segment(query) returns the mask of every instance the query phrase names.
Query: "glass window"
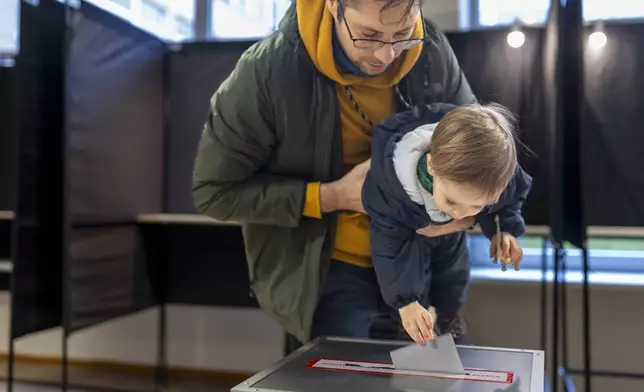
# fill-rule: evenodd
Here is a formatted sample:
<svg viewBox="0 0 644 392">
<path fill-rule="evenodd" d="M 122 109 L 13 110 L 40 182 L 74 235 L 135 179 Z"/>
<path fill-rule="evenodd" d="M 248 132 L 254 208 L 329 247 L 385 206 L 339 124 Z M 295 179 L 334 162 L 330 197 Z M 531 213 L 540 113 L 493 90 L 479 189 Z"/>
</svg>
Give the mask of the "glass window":
<svg viewBox="0 0 644 392">
<path fill-rule="evenodd" d="M 125 8 L 127 8 L 129 9 L 131 5 L 131 0 L 111 0 L 115 3 Z"/>
<path fill-rule="evenodd" d="M 539 24 L 545 22 L 549 8 L 550 0 L 515 0 L 511 2 L 503 0 L 478 0 L 478 26 L 484 26 L 509 25 L 513 23 L 518 19 L 527 24 Z M 621 19 L 644 18 L 644 7 L 640 1 L 630 0 L 613 0 L 608 2 L 605 0 L 583 0 L 583 12 L 585 20 Z"/>
<path fill-rule="evenodd" d="M 141 15 L 146 21 L 155 22 L 163 22 L 165 18 L 166 12 L 166 7 L 161 5 L 154 1 L 147 0 L 143 0 L 141 6 Z"/>
<path fill-rule="evenodd" d="M 512 25 L 518 19 L 527 24 L 543 23 L 547 16 L 550 0 L 515 0 L 511 1 L 501 0 L 478 0 L 478 12 L 479 18 L 478 22 L 480 26 Z"/>
<path fill-rule="evenodd" d="M 253 39 L 265 37 L 275 31 L 278 27 L 279 23 L 290 4 L 292 0 L 258 0 L 254 1 L 236 0 L 211 0 L 211 13 L 210 17 L 211 35 L 218 39 Z"/>
<path fill-rule="evenodd" d="M 180 16 L 179 16 L 175 18 L 175 30 L 180 34 L 187 37 L 191 36 L 193 33 L 193 25 L 190 20 L 184 17 Z"/>
<path fill-rule="evenodd" d="M 194 37 L 194 20 L 195 4 L 196 0 L 86 0 L 89 2 L 119 17 L 128 21 L 139 28 L 157 36 L 162 39 L 172 42 L 187 40 Z"/>
<path fill-rule="evenodd" d="M 614 0 L 610 1 L 602 0 L 584 0 L 583 9 L 584 19 L 589 21 L 605 19 L 625 19 L 644 18 L 644 6 L 641 1 L 633 0 Z"/>
<path fill-rule="evenodd" d="M 0 58 L 5 56 L 12 57 L 17 55 L 19 47 L 20 4 L 20 0 L 9 0 L 7 1 L 3 1 L 2 13 L 0 13 Z"/>
</svg>

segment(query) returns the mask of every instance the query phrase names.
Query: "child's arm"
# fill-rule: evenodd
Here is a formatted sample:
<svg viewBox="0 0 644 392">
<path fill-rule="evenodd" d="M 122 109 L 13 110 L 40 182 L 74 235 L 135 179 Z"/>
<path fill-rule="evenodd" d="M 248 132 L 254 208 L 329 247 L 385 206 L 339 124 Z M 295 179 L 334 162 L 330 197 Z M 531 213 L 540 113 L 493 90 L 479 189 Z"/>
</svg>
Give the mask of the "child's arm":
<svg viewBox="0 0 644 392">
<path fill-rule="evenodd" d="M 384 195 L 369 173 L 368 173 L 363 186 L 363 205 L 370 218 L 370 231 L 371 255 L 383 298 L 388 305 L 398 309 L 417 301 L 423 293 L 426 280 L 426 269 L 423 264 L 430 261 L 420 259 L 418 243 L 414 243 L 415 229 L 405 225 L 394 216 L 396 201 Z"/>
<path fill-rule="evenodd" d="M 371 251 L 372 261 L 379 285 L 381 294 L 386 304 L 399 311 L 403 326 L 409 335 L 416 343 L 421 344 L 434 339 L 434 322 L 428 310 L 421 305 L 419 301 L 429 281 L 428 259 L 421 253 L 419 237 L 412 229 L 402 226 L 397 222 L 389 217 L 375 213 L 373 209 L 366 207 L 371 219 L 370 229 L 371 239 Z"/>
<path fill-rule="evenodd" d="M 532 180 L 531 176 L 529 175 L 519 167 L 517 172 L 504 192 L 500 199 L 501 203 L 488 212 L 477 215 L 476 220 L 480 226 L 483 233 L 488 239 L 492 239 L 496 234 L 495 214 L 499 216 L 500 232 L 508 233 L 517 238 L 521 236 L 525 233 L 525 222 L 521 214 L 521 210 L 531 188 Z"/>
</svg>

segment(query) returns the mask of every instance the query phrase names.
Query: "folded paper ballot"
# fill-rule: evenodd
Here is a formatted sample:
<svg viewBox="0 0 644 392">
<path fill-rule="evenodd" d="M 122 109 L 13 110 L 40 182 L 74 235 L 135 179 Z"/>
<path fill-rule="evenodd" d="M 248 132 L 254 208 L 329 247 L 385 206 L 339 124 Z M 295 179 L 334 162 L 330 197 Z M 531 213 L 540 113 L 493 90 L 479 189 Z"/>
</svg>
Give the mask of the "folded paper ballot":
<svg viewBox="0 0 644 392">
<path fill-rule="evenodd" d="M 435 340 L 435 345 L 430 343 L 423 345 L 414 344 L 395 350 L 390 353 L 395 370 L 407 370 L 460 375 L 464 375 L 465 372 L 452 335 L 448 333 L 437 337 Z"/>
</svg>

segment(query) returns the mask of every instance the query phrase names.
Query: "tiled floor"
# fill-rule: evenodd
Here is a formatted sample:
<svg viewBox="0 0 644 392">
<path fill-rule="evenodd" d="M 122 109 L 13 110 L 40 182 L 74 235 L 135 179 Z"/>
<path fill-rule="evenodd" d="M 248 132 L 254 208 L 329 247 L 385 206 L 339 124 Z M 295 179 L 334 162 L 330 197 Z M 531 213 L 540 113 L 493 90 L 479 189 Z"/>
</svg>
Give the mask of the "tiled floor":
<svg viewBox="0 0 644 392">
<path fill-rule="evenodd" d="M 115 391 L 150 392 L 155 391 L 155 380 L 154 373 L 136 372 L 125 370 L 98 369 L 91 367 L 76 367 L 72 366 L 69 373 L 70 383 L 70 392 L 105 391 Z M 18 382 L 14 384 L 13 392 L 52 392 L 60 390 L 61 369 L 59 365 L 20 363 L 16 365 L 15 375 Z M 226 392 L 243 380 L 236 379 L 224 381 L 217 379 L 210 375 L 181 374 L 177 375 L 172 374 L 170 378 L 168 391 L 175 392 Z M 0 392 L 4 389 L 6 392 L 6 362 L 0 360 Z"/>
</svg>

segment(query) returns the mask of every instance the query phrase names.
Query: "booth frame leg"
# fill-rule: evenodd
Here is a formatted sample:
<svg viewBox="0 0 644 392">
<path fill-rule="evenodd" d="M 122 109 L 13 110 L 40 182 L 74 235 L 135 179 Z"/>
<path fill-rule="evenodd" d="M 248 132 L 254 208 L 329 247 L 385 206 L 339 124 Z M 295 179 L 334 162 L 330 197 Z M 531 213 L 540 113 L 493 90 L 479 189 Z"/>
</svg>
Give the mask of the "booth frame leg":
<svg viewBox="0 0 644 392">
<path fill-rule="evenodd" d="M 12 333 L 10 330 L 9 339 L 9 347 L 7 367 L 7 392 L 11 392 L 13 391 L 15 364 L 15 345 Z"/>
<path fill-rule="evenodd" d="M 566 254 L 563 249 L 560 257 L 561 269 L 561 276 L 560 274 L 561 281 L 560 290 L 561 306 L 561 351 L 562 355 L 561 359 L 562 365 L 567 371 L 568 367 L 568 358 L 569 360 L 568 351 L 568 317 L 567 294 L 567 275 Z"/>
<path fill-rule="evenodd" d="M 167 327 L 167 308 L 165 304 L 159 304 L 157 346 L 157 361 L 155 373 L 155 386 L 154 390 L 157 392 L 163 392 L 169 389 L 167 362 L 167 354 L 166 356 L 167 349 L 166 345 Z"/>
<path fill-rule="evenodd" d="M 542 239 L 541 268 L 542 272 L 541 285 L 541 303 L 540 318 L 541 322 L 540 339 L 540 348 L 545 351 L 547 344 L 547 323 L 548 319 L 547 312 L 548 299 L 547 290 L 547 274 L 548 270 L 547 266 L 548 256 L 548 239 L 545 235 Z"/>
<path fill-rule="evenodd" d="M 61 390 L 64 392 L 68 391 L 69 387 L 69 374 L 68 351 L 68 344 L 69 334 L 68 328 L 64 328 L 62 347 L 61 380 Z"/>
<path fill-rule="evenodd" d="M 551 392 L 558 392 L 559 388 L 559 308 L 560 303 L 559 294 L 559 273 L 561 252 L 561 247 L 559 243 L 554 243 L 553 255 L 554 259 L 553 268 L 553 298 L 552 321 L 552 350 L 551 354 L 552 358 L 551 369 L 551 384 L 552 382 Z"/>
<path fill-rule="evenodd" d="M 584 370 L 585 392 L 591 392 L 592 383 L 591 352 L 590 329 L 590 303 L 589 280 L 589 264 L 587 244 L 585 242 L 582 249 L 583 263 L 583 295 L 582 299 L 583 313 L 583 339 Z"/>
<path fill-rule="evenodd" d="M 10 278 L 10 292 L 12 293 L 9 306 L 10 306 L 9 312 L 10 316 L 9 328 L 8 345 L 7 381 L 7 392 L 13 392 L 15 369 L 15 345 L 14 332 L 15 312 L 16 308 L 13 294 L 15 285 L 15 280 L 13 271 Z M 11 236 L 11 259 L 14 264 L 17 259 L 17 224 L 12 221 Z"/>
<path fill-rule="evenodd" d="M 64 184 L 63 189 L 63 236 L 62 273 L 63 288 L 62 291 L 62 326 L 63 330 L 62 345 L 61 382 L 61 388 L 63 392 L 67 392 L 69 388 L 69 340 L 71 333 L 72 305 L 71 301 L 70 276 L 70 258 L 71 256 L 69 247 L 72 227 L 72 222 L 68 203 L 69 181 L 68 175 L 64 174 L 63 179 Z M 69 0 L 65 0 L 64 4 L 65 8 L 65 31 L 63 84 L 67 82 L 67 69 L 69 62 L 69 49 L 75 33 L 72 22 L 75 10 L 73 6 L 73 2 Z M 64 167 L 68 165 L 67 158 L 67 145 L 66 132 L 62 132 L 62 143 L 63 149 L 62 154 Z M 63 122 L 67 122 L 67 113 L 63 109 Z M 65 100 L 69 99 L 67 90 L 65 90 L 64 95 Z"/>
</svg>

